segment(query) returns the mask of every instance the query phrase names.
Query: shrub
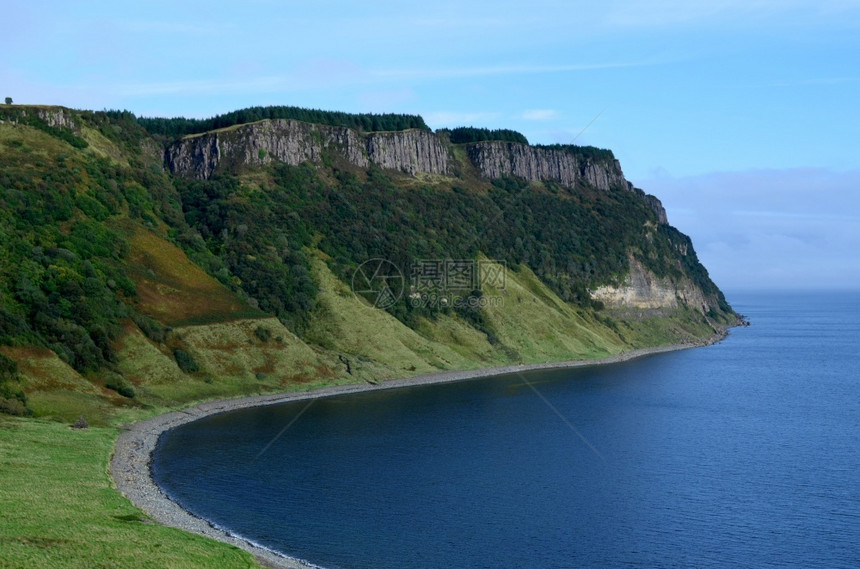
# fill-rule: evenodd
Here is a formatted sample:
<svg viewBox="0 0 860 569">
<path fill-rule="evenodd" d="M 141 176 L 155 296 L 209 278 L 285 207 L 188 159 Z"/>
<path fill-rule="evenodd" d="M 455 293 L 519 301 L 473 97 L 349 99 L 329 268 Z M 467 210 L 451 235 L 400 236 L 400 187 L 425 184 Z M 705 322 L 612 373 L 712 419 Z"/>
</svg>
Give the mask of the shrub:
<svg viewBox="0 0 860 569">
<path fill-rule="evenodd" d="M 262 326 L 259 326 L 255 329 L 254 334 L 257 338 L 259 340 L 264 343 L 268 342 L 272 337 L 272 333 L 269 329 Z"/>
<path fill-rule="evenodd" d="M 156 343 L 160 343 L 164 341 L 166 337 L 166 332 L 160 324 L 152 318 L 136 312 L 131 314 L 131 318 L 144 334 L 148 338 Z"/>
<path fill-rule="evenodd" d="M 197 363 L 191 355 L 185 351 L 179 348 L 176 348 L 173 353 L 178 366 L 184 373 L 191 374 L 199 371 L 200 369 Z"/>
<path fill-rule="evenodd" d="M 0 413 L 16 416 L 28 416 L 32 414 L 32 411 L 27 408 L 22 402 L 17 399 L 0 398 Z"/>
<path fill-rule="evenodd" d="M 135 397 L 135 392 L 132 386 L 123 377 L 118 374 L 111 373 L 111 376 L 105 385 L 106 388 L 116 391 L 120 395 L 130 399 Z"/>
<path fill-rule="evenodd" d="M 4 354 L 0 353 L 0 382 L 18 379 L 18 370 L 16 362 Z"/>
<path fill-rule="evenodd" d="M 117 391 L 120 395 L 129 398 L 135 398 L 135 392 L 132 387 L 127 385 L 123 385 L 118 388 Z"/>
</svg>

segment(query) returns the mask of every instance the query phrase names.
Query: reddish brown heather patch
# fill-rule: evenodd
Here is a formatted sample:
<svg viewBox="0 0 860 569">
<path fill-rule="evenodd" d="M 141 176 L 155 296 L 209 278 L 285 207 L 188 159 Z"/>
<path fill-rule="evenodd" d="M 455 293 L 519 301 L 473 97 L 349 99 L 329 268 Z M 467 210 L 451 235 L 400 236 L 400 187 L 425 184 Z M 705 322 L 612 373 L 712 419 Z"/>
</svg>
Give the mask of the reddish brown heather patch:
<svg viewBox="0 0 860 569">
<path fill-rule="evenodd" d="M 269 374 L 274 373 L 276 369 L 275 366 L 276 362 L 274 357 L 267 350 L 262 353 L 264 360 L 264 364 L 253 369 L 253 373 L 260 373 Z"/>
<path fill-rule="evenodd" d="M 191 261 L 182 250 L 164 239 L 138 226 L 129 225 L 124 228 L 130 233 L 129 274 L 135 283 L 138 294 L 138 308 L 144 313 L 167 325 L 173 326 L 185 323 L 214 323 L 248 317 L 259 317 L 263 313 L 253 308 Z"/>
<path fill-rule="evenodd" d="M 54 352 L 47 348 L 34 346 L 2 346 L 0 352 L 17 362 L 19 373 L 24 381 L 24 389 L 28 392 L 35 390 L 48 391 L 65 389 L 93 393 L 99 393 L 100 389 L 88 381 L 70 366 L 61 360 Z"/>
<path fill-rule="evenodd" d="M 314 371 L 312 375 L 313 377 L 320 378 L 326 377 L 327 378 L 335 378 L 338 374 L 333 371 L 329 366 L 320 364 L 312 367 Z"/>
<path fill-rule="evenodd" d="M 326 369 L 318 365 L 313 365 L 309 362 L 305 361 L 298 361 L 296 364 L 296 372 L 292 374 L 282 376 L 279 383 L 281 387 L 286 387 L 290 385 L 302 385 L 310 383 L 314 380 L 319 378 L 313 370 L 322 369 Z M 331 371 L 328 369 L 325 375 L 331 375 Z"/>
</svg>

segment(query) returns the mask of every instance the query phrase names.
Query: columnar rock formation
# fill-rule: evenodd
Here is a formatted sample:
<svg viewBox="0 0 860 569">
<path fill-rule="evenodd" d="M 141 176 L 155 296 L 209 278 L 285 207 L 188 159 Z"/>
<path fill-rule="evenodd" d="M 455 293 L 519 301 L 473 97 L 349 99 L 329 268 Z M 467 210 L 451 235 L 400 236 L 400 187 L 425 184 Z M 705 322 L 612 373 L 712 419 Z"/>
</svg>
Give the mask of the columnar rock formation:
<svg viewBox="0 0 860 569">
<path fill-rule="evenodd" d="M 166 152 L 166 163 L 172 173 L 196 179 L 208 179 L 219 169 L 260 166 L 275 161 L 296 165 L 306 162 L 321 163 L 327 158 L 359 168 L 367 168 L 371 165 L 415 176 L 421 174 L 451 175 L 453 158 L 450 144 L 432 132 L 414 129 L 399 131 L 361 133 L 350 128 L 313 124 L 294 120 L 278 119 L 240 125 L 187 137 L 171 145 Z M 599 159 L 578 153 L 573 149 L 543 147 L 511 142 L 485 141 L 466 145 L 466 153 L 471 164 L 483 178 L 491 180 L 507 176 L 522 178 L 531 182 L 553 181 L 570 188 L 583 184 L 605 191 L 615 188 L 626 189 L 640 194 L 657 214 L 661 223 L 666 223 L 666 213 L 657 197 L 645 194 L 626 181 L 618 161 L 613 158 Z"/>
<path fill-rule="evenodd" d="M 274 160 L 294 165 L 306 162 L 321 163 L 326 152 L 357 167 L 367 168 L 371 163 L 383 168 L 397 170 L 413 175 L 420 173 L 447 174 L 449 158 L 447 150 L 436 135 L 429 131 L 411 130 L 362 134 L 348 128 L 314 124 L 283 119 L 261 121 L 185 138 L 170 146 L 166 154 L 168 167 L 173 173 L 206 180 L 220 167 L 257 166 Z"/>
<path fill-rule="evenodd" d="M 573 188 L 580 180 L 602 190 L 607 190 L 614 186 L 626 188 L 627 184 L 617 160 L 595 162 L 577 155 L 570 151 L 561 149 L 534 147 L 523 143 L 487 141 L 472 144 L 467 148 L 470 160 L 485 178 L 494 179 L 504 176 L 516 176 L 533 182 L 546 181 L 554 181 Z"/>
</svg>

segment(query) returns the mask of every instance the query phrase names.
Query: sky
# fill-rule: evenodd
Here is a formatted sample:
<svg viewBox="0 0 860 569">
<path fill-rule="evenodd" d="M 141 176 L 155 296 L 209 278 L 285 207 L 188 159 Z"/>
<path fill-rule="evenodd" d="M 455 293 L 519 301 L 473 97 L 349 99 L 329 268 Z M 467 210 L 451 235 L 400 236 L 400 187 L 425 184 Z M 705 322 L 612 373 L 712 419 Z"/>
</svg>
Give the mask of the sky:
<svg viewBox="0 0 860 569">
<path fill-rule="evenodd" d="M 253 105 L 288 105 L 353 112 L 419 113 L 433 129 L 468 125 L 519 130 L 533 143 L 572 143 L 612 148 L 630 182 L 663 200 L 672 224 L 691 236 L 700 258 L 723 290 L 860 287 L 860 0 L 712 0 L 491 1 L 375 2 L 247 0 L 243 2 L 145 1 L 136 2 L 5 0 L 0 66 L 0 88 L 17 103 L 56 104 L 85 109 L 127 109 L 140 116 L 206 117 Z"/>
</svg>

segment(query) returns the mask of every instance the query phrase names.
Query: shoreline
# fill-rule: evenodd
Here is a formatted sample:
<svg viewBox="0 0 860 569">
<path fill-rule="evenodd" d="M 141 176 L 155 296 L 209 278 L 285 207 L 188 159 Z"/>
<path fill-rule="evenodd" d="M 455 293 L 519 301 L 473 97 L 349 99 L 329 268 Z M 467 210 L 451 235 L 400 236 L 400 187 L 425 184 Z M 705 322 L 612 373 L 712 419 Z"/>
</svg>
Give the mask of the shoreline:
<svg viewBox="0 0 860 569">
<path fill-rule="evenodd" d="M 711 345 L 725 338 L 728 332 L 724 329 L 705 341 L 639 349 L 599 359 L 519 365 L 469 370 L 436 372 L 373 384 L 367 383 L 342 385 L 297 392 L 280 393 L 199 403 L 188 408 L 163 414 L 128 426 L 118 437 L 109 464 L 110 473 L 118 491 L 159 524 L 180 529 L 236 546 L 249 552 L 264 566 L 280 569 L 299 569 L 317 566 L 303 560 L 280 554 L 217 526 L 189 512 L 170 499 L 153 480 L 150 469 L 152 454 L 162 433 L 182 425 L 208 416 L 245 408 L 316 399 L 365 392 L 463 381 L 527 371 L 559 369 L 603 365 L 624 362 L 645 356 Z"/>
</svg>

